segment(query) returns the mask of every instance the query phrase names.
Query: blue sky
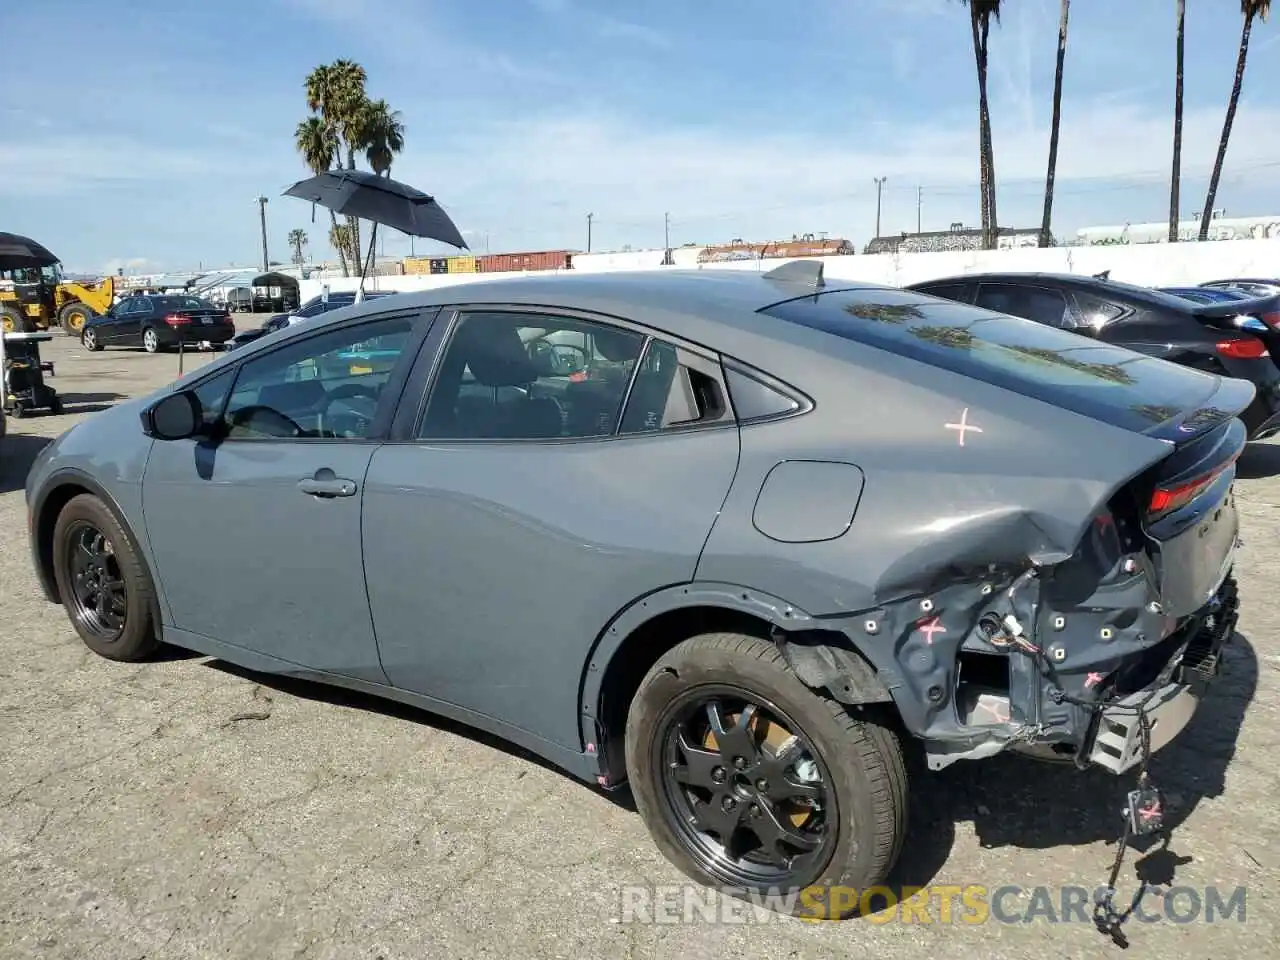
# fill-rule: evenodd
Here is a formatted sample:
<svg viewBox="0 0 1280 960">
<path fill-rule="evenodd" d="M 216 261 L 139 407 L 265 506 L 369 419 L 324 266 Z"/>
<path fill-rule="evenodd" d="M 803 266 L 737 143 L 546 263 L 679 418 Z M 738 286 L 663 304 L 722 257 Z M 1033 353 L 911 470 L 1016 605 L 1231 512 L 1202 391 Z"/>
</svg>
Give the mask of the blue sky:
<svg viewBox="0 0 1280 960">
<path fill-rule="evenodd" d="M 307 173 L 292 148 L 292 130 L 305 113 L 301 80 L 315 64 L 346 56 L 366 65 L 371 96 L 387 98 L 404 116 L 408 143 L 392 174 L 436 195 L 479 251 L 584 247 L 586 213 L 594 212 L 594 250 L 662 245 L 665 213 L 670 213 L 672 244 L 826 231 L 863 245 L 875 229 L 876 176 L 887 176 L 882 232 L 915 229 L 917 185 L 922 185 L 924 229 L 978 223 L 976 83 L 966 15 L 957 0 L 632 0 L 254 0 L 135 0 L 127 5 L 78 0 L 44 0 L 5 11 L 4 78 L 0 94 L 0 227 L 36 236 L 74 269 L 181 269 L 253 263 L 261 256 L 255 197 L 266 193 L 271 257 L 286 259 L 285 236 L 293 226 L 309 230 L 314 257 L 328 256 L 325 220 L 280 192 Z M 1173 0 L 1076 1 L 1071 25 L 1055 231 L 1167 216 L 1173 86 Z M 992 43 L 992 101 L 1001 224 L 1039 224 L 1056 38 L 1058 0 L 1012 0 Z M 1279 29 L 1271 22 L 1258 28 L 1218 204 L 1233 215 L 1280 214 Z M 1188 3 L 1183 209 L 1199 211 L 1232 79 L 1240 25 L 1236 2 Z M 62 62 L 50 37 L 79 36 Z M 409 253 L 409 239 L 392 234 L 386 253 Z"/>
</svg>

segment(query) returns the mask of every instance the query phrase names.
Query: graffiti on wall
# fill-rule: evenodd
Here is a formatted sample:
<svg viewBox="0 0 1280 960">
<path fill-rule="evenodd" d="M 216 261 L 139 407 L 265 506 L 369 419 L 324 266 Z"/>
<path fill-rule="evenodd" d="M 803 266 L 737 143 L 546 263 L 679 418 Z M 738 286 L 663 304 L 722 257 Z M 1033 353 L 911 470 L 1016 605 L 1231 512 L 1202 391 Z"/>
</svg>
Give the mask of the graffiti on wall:
<svg viewBox="0 0 1280 960">
<path fill-rule="evenodd" d="M 898 237 L 881 237 L 873 239 L 867 246 L 865 253 L 923 253 L 979 251 L 983 249 L 981 230 L 952 230 L 903 234 Z M 1004 250 L 1038 246 L 1039 232 L 1036 228 L 1000 229 L 997 239 L 997 249 Z"/>
</svg>

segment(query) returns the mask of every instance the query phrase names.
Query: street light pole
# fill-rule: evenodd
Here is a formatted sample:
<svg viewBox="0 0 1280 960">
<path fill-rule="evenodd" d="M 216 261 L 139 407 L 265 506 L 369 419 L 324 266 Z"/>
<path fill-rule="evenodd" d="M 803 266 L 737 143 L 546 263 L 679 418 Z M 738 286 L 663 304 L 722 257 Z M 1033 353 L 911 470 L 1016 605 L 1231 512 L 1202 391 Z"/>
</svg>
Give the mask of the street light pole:
<svg viewBox="0 0 1280 960">
<path fill-rule="evenodd" d="M 265 209 L 268 199 L 264 196 L 260 196 L 256 199 L 260 209 L 261 236 L 262 244 L 262 269 L 265 274 L 269 269 L 269 263 L 267 237 L 267 230 L 265 214 Z"/>
<path fill-rule="evenodd" d="M 881 210 L 882 188 L 888 177 L 874 177 L 877 189 L 876 226 L 875 233 L 875 237 L 879 238 L 881 234 Z"/>
<path fill-rule="evenodd" d="M 587 233 L 586 252 L 590 254 L 592 247 L 592 223 L 594 214 L 589 212 L 586 216 L 587 226 Z"/>
</svg>

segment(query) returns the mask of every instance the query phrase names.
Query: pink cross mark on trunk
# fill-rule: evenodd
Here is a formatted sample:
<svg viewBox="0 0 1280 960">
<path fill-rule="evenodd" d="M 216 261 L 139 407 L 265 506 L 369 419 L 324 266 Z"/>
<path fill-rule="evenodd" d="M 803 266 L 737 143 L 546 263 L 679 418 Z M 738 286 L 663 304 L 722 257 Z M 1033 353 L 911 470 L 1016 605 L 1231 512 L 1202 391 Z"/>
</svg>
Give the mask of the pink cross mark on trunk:
<svg viewBox="0 0 1280 960">
<path fill-rule="evenodd" d="M 934 617 L 918 624 L 916 629 L 921 633 L 925 635 L 926 643 L 932 646 L 934 634 L 947 632 L 945 626 L 942 625 L 938 617 Z"/>
<path fill-rule="evenodd" d="M 959 422 L 943 424 L 945 428 L 955 430 L 958 432 L 960 448 L 965 446 L 965 436 L 966 432 L 971 431 L 979 434 L 983 432 L 982 428 L 977 426 L 968 424 L 967 419 L 969 408 L 967 407 L 963 409 Z"/>
<path fill-rule="evenodd" d="M 1091 672 L 1087 676 L 1084 686 L 1087 688 L 1093 687 L 1099 683 L 1104 679 L 1104 674 Z"/>
</svg>

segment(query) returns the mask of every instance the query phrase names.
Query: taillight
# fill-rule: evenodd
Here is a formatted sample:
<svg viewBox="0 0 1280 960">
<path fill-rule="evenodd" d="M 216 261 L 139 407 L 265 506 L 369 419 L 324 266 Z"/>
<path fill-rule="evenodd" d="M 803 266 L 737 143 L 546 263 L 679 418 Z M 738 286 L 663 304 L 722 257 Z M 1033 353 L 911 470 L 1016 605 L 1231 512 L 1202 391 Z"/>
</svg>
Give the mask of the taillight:
<svg viewBox="0 0 1280 960">
<path fill-rule="evenodd" d="M 1280 329 L 1280 312 L 1269 312 L 1261 315 L 1262 321 L 1270 327 L 1274 329 Z"/>
<path fill-rule="evenodd" d="M 191 318 L 178 315 L 167 315 L 164 319 L 165 323 L 172 327 L 187 325 L 191 324 Z"/>
<path fill-rule="evenodd" d="M 1269 356 L 1269 352 L 1265 344 L 1259 339 L 1252 337 L 1233 339 L 1219 341 L 1216 345 L 1217 352 L 1225 356 L 1237 359 L 1259 359 Z"/>
<path fill-rule="evenodd" d="M 1227 460 L 1215 466 L 1212 471 L 1200 477 L 1171 486 L 1160 486 L 1153 492 L 1148 508 L 1149 515 L 1154 516 L 1164 514 L 1178 509 L 1188 504 L 1216 481 L 1239 457 L 1240 451 Z"/>
</svg>

